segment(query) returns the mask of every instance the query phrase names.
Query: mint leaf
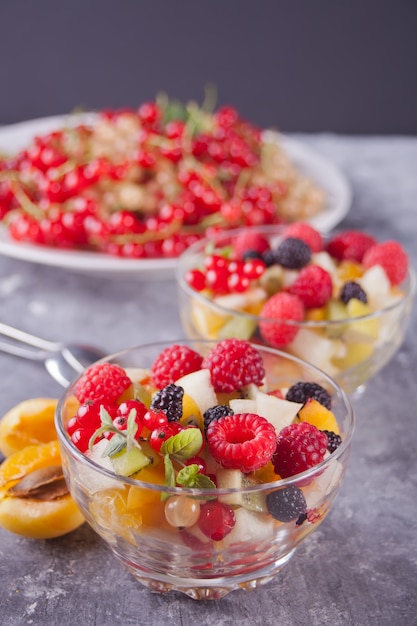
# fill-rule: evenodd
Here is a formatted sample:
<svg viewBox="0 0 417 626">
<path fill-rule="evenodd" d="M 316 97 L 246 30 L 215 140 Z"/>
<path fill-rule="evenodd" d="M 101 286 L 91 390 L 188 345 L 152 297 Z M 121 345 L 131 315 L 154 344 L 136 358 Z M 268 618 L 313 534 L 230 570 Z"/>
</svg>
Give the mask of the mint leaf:
<svg viewBox="0 0 417 626">
<path fill-rule="evenodd" d="M 197 464 L 193 464 L 183 468 L 178 472 L 177 479 L 178 484 L 188 488 L 207 489 L 213 489 L 217 487 L 212 480 L 207 476 L 199 472 L 199 468 Z"/>
<path fill-rule="evenodd" d="M 127 443 L 126 436 L 119 434 L 115 434 L 109 441 L 101 456 L 104 457 L 111 457 L 122 451 L 122 450 L 126 448 Z"/>
<path fill-rule="evenodd" d="M 136 416 L 137 412 L 135 408 L 132 408 L 128 414 L 127 423 L 126 435 L 127 439 L 127 449 L 129 450 L 136 445 L 136 436 L 138 429 L 138 425 L 136 421 Z"/>
<path fill-rule="evenodd" d="M 193 464 L 184 467 L 178 472 L 177 479 L 177 484 L 187 487 L 194 487 L 197 476 L 199 472 L 199 468 L 197 464 Z"/>
<path fill-rule="evenodd" d="M 164 454 L 168 454 L 180 460 L 187 460 L 197 455 L 203 444 L 202 434 L 199 428 L 188 428 L 165 440 L 161 447 L 161 452 Z"/>
<path fill-rule="evenodd" d="M 165 474 L 165 478 L 164 482 L 165 486 L 170 487 L 175 487 L 176 485 L 175 471 L 171 460 L 168 453 L 164 456 Z M 161 493 L 161 501 L 163 501 L 170 497 L 170 494 L 165 493 Z"/>
<path fill-rule="evenodd" d="M 112 427 L 113 423 L 112 419 L 110 415 L 103 405 L 101 405 L 100 408 L 100 417 L 102 426 L 108 425 L 106 426 Z"/>
</svg>

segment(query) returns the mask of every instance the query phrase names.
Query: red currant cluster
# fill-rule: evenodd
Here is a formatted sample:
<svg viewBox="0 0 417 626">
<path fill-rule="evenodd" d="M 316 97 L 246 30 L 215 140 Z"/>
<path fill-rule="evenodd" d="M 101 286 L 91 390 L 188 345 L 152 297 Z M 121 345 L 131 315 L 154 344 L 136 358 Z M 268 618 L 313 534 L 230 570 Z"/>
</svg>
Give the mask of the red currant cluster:
<svg viewBox="0 0 417 626">
<path fill-rule="evenodd" d="M 276 176 L 271 178 L 271 167 L 265 168 L 263 155 L 264 141 L 261 131 L 242 119 L 233 107 L 223 107 L 211 115 L 196 107 L 176 107 L 174 118 L 172 105 L 146 102 L 136 110 L 102 111 L 91 125 L 83 124 L 58 130 L 35 138 L 32 144 L 12 159 L 0 160 L 0 217 L 8 226 L 11 237 L 15 240 L 63 248 L 85 248 L 119 256 L 138 258 L 176 257 L 193 242 L 213 229 L 283 222 L 280 203 L 288 194 L 288 183 Z"/>
<path fill-rule="evenodd" d="M 198 291 L 209 290 L 215 295 L 222 295 L 232 293 L 242 293 L 248 290 L 252 281 L 259 279 L 266 269 L 266 265 L 264 261 L 256 258 L 245 260 L 232 259 L 216 254 L 205 256 L 203 269 L 196 268 L 189 270 L 186 274 L 185 278 L 190 287 Z"/>
</svg>

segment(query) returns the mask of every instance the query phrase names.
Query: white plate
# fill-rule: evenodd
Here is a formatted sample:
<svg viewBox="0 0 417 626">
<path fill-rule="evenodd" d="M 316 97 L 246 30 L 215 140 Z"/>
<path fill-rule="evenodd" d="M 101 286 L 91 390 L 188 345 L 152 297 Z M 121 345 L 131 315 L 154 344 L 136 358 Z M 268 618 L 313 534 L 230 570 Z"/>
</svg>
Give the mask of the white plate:
<svg viewBox="0 0 417 626">
<path fill-rule="evenodd" d="M 0 226 L 0 254 L 13 258 L 50 266 L 68 269 L 82 273 L 107 276 L 121 275 L 126 277 L 149 278 L 162 278 L 172 273 L 176 264 L 176 259 L 127 259 L 114 257 L 96 252 L 61 250 L 16 242 L 10 239 L 6 229 Z M 279 140 L 298 169 L 317 183 L 326 193 L 326 205 L 323 211 L 309 220 L 312 225 L 323 232 L 330 230 L 342 220 L 350 209 L 352 197 L 350 186 L 342 173 L 333 163 L 304 144 L 288 136 L 279 135 Z M 66 125 L 78 124 L 83 120 L 88 122 L 94 119 L 94 114 L 57 116 L 32 120 L 0 128 L 0 153 L 14 154 L 29 145 L 34 136 L 44 134 Z M 268 131 L 271 136 L 275 134 Z"/>
</svg>

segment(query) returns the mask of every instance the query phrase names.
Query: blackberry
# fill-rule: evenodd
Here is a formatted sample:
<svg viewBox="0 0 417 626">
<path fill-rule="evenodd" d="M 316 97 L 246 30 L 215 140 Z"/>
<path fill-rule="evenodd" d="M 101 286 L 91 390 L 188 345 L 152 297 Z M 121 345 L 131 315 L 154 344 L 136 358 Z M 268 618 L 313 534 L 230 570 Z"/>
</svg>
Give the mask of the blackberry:
<svg viewBox="0 0 417 626">
<path fill-rule="evenodd" d="M 311 382 L 305 382 L 301 381 L 296 383 L 289 388 L 286 394 L 286 400 L 304 404 L 310 397 L 315 399 L 328 409 L 331 410 L 331 397 L 327 390 L 317 383 Z"/>
<path fill-rule="evenodd" d="M 341 436 L 333 432 L 334 431 L 323 430 L 322 432 L 326 434 L 328 438 L 328 442 L 327 449 L 330 453 L 334 452 L 340 444 L 341 444 L 342 440 Z"/>
<path fill-rule="evenodd" d="M 203 416 L 204 420 L 204 428 L 206 432 L 211 422 L 225 416 L 234 414 L 233 410 L 229 406 L 225 405 L 217 405 L 210 408 L 205 411 Z"/>
<path fill-rule="evenodd" d="M 283 522 L 288 522 L 299 519 L 306 514 L 307 504 L 302 490 L 298 487 L 293 485 L 286 488 L 276 490 L 269 493 L 266 497 L 266 503 L 269 513 L 276 519 Z"/>
<path fill-rule="evenodd" d="M 270 249 L 266 249 L 262 254 L 262 259 L 267 267 L 271 267 L 271 266 L 276 264 L 277 263 L 274 250 Z"/>
<path fill-rule="evenodd" d="M 156 393 L 151 402 L 150 409 L 154 411 L 161 411 L 165 413 L 169 422 L 178 421 L 182 415 L 182 403 L 184 392 L 183 388 L 172 383 L 171 383 Z"/>
<path fill-rule="evenodd" d="M 274 254 L 275 258 L 275 262 L 288 269 L 299 269 L 306 266 L 311 261 L 311 248 L 302 240 L 297 238 L 289 237 L 281 242 Z"/>
<path fill-rule="evenodd" d="M 340 298 L 345 305 L 353 298 L 357 299 L 366 304 L 367 302 L 367 294 L 360 285 L 356 282 L 352 281 L 347 281 L 343 286 L 341 291 Z"/>
</svg>

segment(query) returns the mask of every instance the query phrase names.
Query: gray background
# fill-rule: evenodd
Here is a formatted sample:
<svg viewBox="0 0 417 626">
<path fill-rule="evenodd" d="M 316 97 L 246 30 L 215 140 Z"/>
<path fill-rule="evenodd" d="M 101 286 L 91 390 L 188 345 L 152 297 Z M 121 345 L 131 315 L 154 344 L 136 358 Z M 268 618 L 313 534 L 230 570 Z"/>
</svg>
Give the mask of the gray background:
<svg viewBox="0 0 417 626">
<path fill-rule="evenodd" d="M 202 101 L 205 84 L 212 82 L 218 87 L 218 102 L 235 104 L 243 116 L 262 126 L 274 126 L 288 132 L 389 133 L 417 134 L 417 36 L 417 2 L 412 0 L 68 0 L 0 0 L 0 125 L 43 116 L 67 113 L 75 108 L 134 107 L 144 100 L 151 99 L 161 90 L 178 99 Z"/>
</svg>

